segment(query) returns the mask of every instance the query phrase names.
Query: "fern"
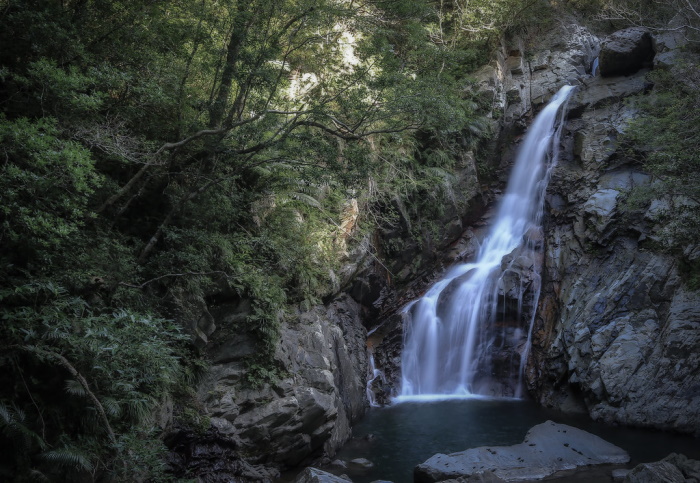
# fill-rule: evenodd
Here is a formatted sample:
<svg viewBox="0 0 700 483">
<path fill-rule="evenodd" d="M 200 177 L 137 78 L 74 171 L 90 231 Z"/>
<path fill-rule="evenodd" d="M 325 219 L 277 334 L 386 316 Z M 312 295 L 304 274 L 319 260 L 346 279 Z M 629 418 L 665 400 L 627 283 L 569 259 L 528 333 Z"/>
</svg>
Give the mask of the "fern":
<svg viewBox="0 0 700 483">
<path fill-rule="evenodd" d="M 10 407 L 4 404 L 0 403 L 0 431 L 17 445 L 24 451 L 30 450 L 35 444 L 42 449 L 46 448 L 46 443 L 38 434 L 25 425 L 26 416 L 23 410 L 15 406 Z"/>
<path fill-rule="evenodd" d="M 88 456 L 84 453 L 74 448 L 66 447 L 44 452 L 39 455 L 40 458 L 48 463 L 61 467 L 87 471 L 92 471 L 93 465 Z"/>
<path fill-rule="evenodd" d="M 82 397 L 88 396 L 83 386 L 77 380 L 73 379 L 68 379 L 65 383 L 65 389 L 67 393 L 75 396 Z"/>
</svg>

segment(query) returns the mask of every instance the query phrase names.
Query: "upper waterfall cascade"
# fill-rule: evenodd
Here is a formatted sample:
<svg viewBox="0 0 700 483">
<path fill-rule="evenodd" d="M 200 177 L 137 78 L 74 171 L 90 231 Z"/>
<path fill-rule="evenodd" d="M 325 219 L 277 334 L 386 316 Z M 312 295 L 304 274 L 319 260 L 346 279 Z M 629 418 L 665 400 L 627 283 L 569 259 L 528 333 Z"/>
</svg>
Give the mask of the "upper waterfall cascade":
<svg viewBox="0 0 700 483">
<path fill-rule="evenodd" d="M 544 196 L 551 168 L 556 164 L 565 108 L 574 87 L 565 85 L 537 116 L 528 131 L 515 161 L 508 185 L 488 235 L 480 247 L 476 261 L 455 266 L 423 296 L 405 309 L 404 339 L 401 364 L 402 382 L 400 399 L 427 399 L 452 397 L 495 396 L 520 397 L 522 384 L 521 377 L 528 353 L 534 313 L 523 313 L 523 294 L 528 292 L 536 304 L 539 293 L 539 275 L 535 273 L 527 283 L 520 282 L 516 307 L 507 307 L 503 291 L 503 279 L 510 269 L 508 255 L 526 245 L 531 234 L 540 228 Z M 496 358 L 500 365 L 509 367 L 511 383 L 496 382 Z M 508 360 L 503 364 L 503 353 L 508 353 Z"/>
</svg>

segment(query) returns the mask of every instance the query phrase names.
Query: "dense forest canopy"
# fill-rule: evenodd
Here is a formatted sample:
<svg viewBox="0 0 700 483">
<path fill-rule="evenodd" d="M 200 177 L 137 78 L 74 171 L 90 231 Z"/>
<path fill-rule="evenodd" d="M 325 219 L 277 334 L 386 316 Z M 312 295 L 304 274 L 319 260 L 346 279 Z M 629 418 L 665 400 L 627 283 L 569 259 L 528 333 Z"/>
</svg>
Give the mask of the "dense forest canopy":
<svg viewBox="0 0 700 483">
<path fill-rule="evenodd" d="M 193 406 L 192 387 L 206 364 L 192 342 L 203 300 L 221 292 L 252 301 L 251 314 L 237 326 L 219 329 L 251 333 L 259 347 L 249 362 L 250 384 L 277 376 L 272 356 L 284 307 L 315 304 L 337 289 L 335 272 L 347 250 L 339 227 L 348 200 L 358 199 L 362 215 L 351 246 L 378 224 L 393 222 L 392 199 L 412 199 L 411 215 L 429 228 L 432 210 L 449 201 L 456 152 L 477 149 L 490 132 L 478 99 L 470 89 L 469 73 L 486 62 L 504 33 L 545 29 L 554 4 L 577 7 L 576 2 L 548 2 L 544 0 L 248 0 L 0 0 L 0 255 L 1 345 L 0 434 L 0 478 L 28 479 L 35 476 L 133 479 L 134 474 L 166 479 L 155 409 L 165 400 L 175 401 L 176 417 L 191 425 L 206 423 Z"/>
</svg>

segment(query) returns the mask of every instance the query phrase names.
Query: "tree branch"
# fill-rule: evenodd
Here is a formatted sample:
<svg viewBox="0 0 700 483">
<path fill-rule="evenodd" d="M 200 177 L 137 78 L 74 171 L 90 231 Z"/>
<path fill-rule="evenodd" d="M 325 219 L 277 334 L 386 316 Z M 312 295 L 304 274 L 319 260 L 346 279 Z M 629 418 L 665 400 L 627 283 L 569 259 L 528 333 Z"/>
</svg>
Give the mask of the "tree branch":
<svg viewBox="0 0 700 483">
<path fill-rule="evenodd" d="M 173 273 L 163 275 L 149 280 L 139 285 L 124 283 L 126 282 L 119 282 L 118 286 L 119 285 L 131 288 L 139 289 L 143 289 L 148 285 L 159 280 L 166 278 L 176 277 L 191 276 L 203 276 L 216 274 L 220 274 L 229 277 L 228 273 L 221 271 L 211 271 L 209 272 L 195 272 Z"/>
<path fill-rule="evenodd" d="M 34 346 L 11 346 L 27 352 L 33 353 L 39 356 L 43 356 L 52 359 L 67 370 L 72 376 L 76 378 L 83 388 L 95 407 L 106 429 L 109 438 L 112 443 L 116 444 L 116 437 L 107 417 L 104 408 L 96 396 L 91 390 L 87 381 L 69 361 L 61 354 Z"/>
</svg>

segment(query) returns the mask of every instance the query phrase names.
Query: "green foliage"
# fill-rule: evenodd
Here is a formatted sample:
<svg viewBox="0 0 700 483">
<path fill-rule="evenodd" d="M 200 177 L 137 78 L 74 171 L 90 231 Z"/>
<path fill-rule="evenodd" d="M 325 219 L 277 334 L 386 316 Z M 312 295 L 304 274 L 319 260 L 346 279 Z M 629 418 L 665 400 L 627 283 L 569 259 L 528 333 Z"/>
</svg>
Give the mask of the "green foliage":
<svg viewBox="0 0 700 483">
<path fill-rule="evenodd" d="M 633 190 L 628 203 L 631 208 L 647 207 L 651 200 L 659 200 L 665 208 L 656 210 L 656 221 L 663 227 L 659 233 L 660 241 L 665 248 L 682 256 L 689 256 L 697 243 L 697 235 L 700 225 L 700 134 L 695 127 L 700 124 L 700 82 L 699 65 L 696 60 L 689 59 L 684 63 L 678 64 L 671 70 L 659 70 L 652 73 L 649 78 L 654 82 L 654 89 L 649 95 L 638 98 L 634 102 L 640 113 L 631 123 L 624 138 L 632 156 L 638 157 L 653 178 L 652 184 Z M 684 265 L 693 266 L 692 261 L 686 260 Z"/>
<path fill-rule="evenodd" d="M 61 249 L 79 230 L 87 214 L 88 198 L 99 185 L 101 177 L 94 171 L 94 163 L 86 149 L 77 143 L 61 139 L 56 120 L 51 118 L 43 118 L 33 122 L 23 117 L 12 122 L 0 116 L 0 154 L 5 160 L 1 168 L 0 194 L 2 237 L 8 247 L 17 251 L 17 256 L 37 257 L 45 264 L 54 252 Z"/>
<path fill-rule="evenodd" d="M 28 465 L 56 475 L 64 471 L 88 471 L 99 465 L 106 449 L 96 450 L 95 446 L 106 430 L 98 415 L 93 396 L 99 401 L 112 427 L 120 431 L 127 440 L 136 441 L 133 431 L 138 428 L 149 428 L 158 403 L 180 383 L 182 368 L 180 361 L 186 336 L 170 322 L 149 316 L 122 311 L 114 313 L 97 313 L 83 300 L 50 283 L 33 283 L 0 291 L 3 348 L 0 359 L 5 383 L 16 384 L 14 406 L 1 406 L 2 433 L 11 440 L 21 439 L 25 443 L 16 447 L 16 461 L 31 460 Z M 25 426 L 29 413 L 42 421 L 42 436 Z M 138 447 L 134 446 L 119 455 L 125 461 L 141 458 Z M 62 411 L 76 411 L 83 418 L 63 420 Z M 32 367 L 40 367 L 41 371 L 25 376 Z M 61 404 L 50 397 L 61 393 Z M 70 373 L 71 366 L 78 374 Z M 82 380 L 89 381 L 87 388 Z"/>
<path fill-rule="evenodd" d="M 194 355 L 181 329 L 201 317 L 202 305 L 226 297 L 250 303 L 244 319 L 217 328 L 221 332 L 244 332 L 255 340 L 257 351 L 248 361 L 247 382 L 260 385 L 283 375 L 274 358 L 281 318 L 319 303 L 340 287 L 334 274 L 355 241 L 378 225 L 392 226 L 409 220 L 411 234 L 419 243 L 440 234 L 436 222 L 446 204 L 457 205 L 459 185 L 453 173 L 464 150 L 476 150 L 488 133 L 466 80 L 468 72 L 485 60 L 486 45 L 514 24 L 510 20 L 521 1 L 479 2 L 480 11 L 461 11 L 472 25 L 496 14 L 497 30 L 483 34 L 459 29 L 456 6 L 448 11 L 430 2 L 407 0 L 359 4 L 337 0 L 66 1 L 8 0 L 0 13 L 0 234 L 1 364 L 0 430 L 3 446 L 18 438 L 17 449 L 0 458 L 0 469 L 26 476 L 35 471 L 55 479 L 162 479 L 161 447 L 153 430 L 153 416 L 160 401 L 172 398 L 183 416 L 200 411 L 178 386 L 196 383 L 206 363 L 202 355 Z M 359 199 L 358 231 L 346 235 L 340 228 L 348 198 Z M 207 418 L 189 418 L 203 430 Z"/>
</svg>

